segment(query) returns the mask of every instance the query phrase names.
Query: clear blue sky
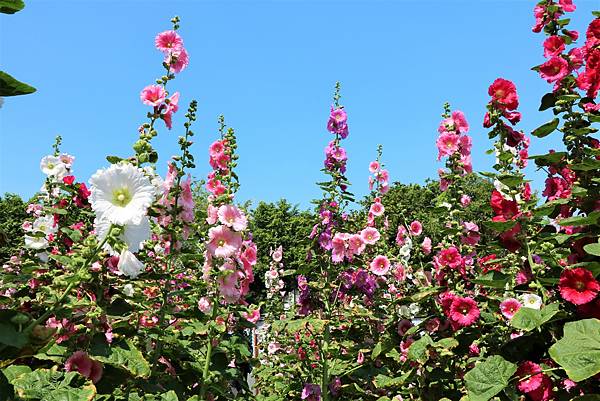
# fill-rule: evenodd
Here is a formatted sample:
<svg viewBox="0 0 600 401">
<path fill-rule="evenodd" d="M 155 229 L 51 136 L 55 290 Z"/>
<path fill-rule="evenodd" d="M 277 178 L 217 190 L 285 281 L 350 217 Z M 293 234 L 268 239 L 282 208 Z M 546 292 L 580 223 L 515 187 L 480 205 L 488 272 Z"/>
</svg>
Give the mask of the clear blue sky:
<svg viewBox="0 0 600 401">
<path fill-rule="evenodd" d="M 208 171 L 207 147 L 216 137 L 216 118 L 221 112 L 238 133 L 239 145 L 240 200 L 276 200 L 282 197 L 306 207 L 320 192 L 313 182 L 321 180 L 323 149 L 331 137 L 325 129 L 334 81 L 342 81 L 343 102 L 349 114 L 350 135 L 346 143 L 349 156 L 349 175 L 356 195 L 367 193 L 367 166 L 380 142 L 384 147 L 384 159 L 394 181 L 422 183 L 427 177 L 435 177 L 437 168 L 435 142 L 443 102 L 447 101 L 467 114 L 474 142 L 474 169 L 489 170 L 494 158 L 483 153 L 491 144 L 481 123 L 488 97 L 486 88 L 497 76 L 513 80 L 518 88 L 524 120 L 519 126 L 527 132 L 551 118 L 551 112 L 537 113 L 540 97 L 551 88 L 529 68 L 542 62 L 542 35 L 532 33 L 534 1 L 378 1 L 374 0 L 354 1 L 87 1 L 29 0 L 25 9 L 14 15 L 0 15 L 0 67 L 39 89 L 32 95 L 6 99 L 0 113 L 0 193 L 15 192 L 26 197 L 38 190 L 44 178 L 39 169 L 39 158 L 49 153 L 55 134 L 63 135 L 63 150 L 77 157 L 74 167 L 78 179 L 86 181 L 96 169 L 107 165 L 105 154 L 127 155 L 148 109 L 139 101 L 139 91 L 161 74 L 161 55 L 152 44 L 156 33 L 170 28 L 169 18 L 178 14 L 182 21 L 181 33 L 191 57 L 191 64 L 170 87 L 181 92 L 184 105 L 193 98 L 200 101 L 194 148 L 198 166 L 193 175 L 203 178 Z M 184 112 L 179 110 L 173 131 L 162 130 L 156 143 L 163 164 L 176 150 Z M 570 26 L 583 33 L 600 1 L 579 1 Z M 549 140 L 533 140 L 532 155 L 560 145 L 556 134 Z"/>
</svg>

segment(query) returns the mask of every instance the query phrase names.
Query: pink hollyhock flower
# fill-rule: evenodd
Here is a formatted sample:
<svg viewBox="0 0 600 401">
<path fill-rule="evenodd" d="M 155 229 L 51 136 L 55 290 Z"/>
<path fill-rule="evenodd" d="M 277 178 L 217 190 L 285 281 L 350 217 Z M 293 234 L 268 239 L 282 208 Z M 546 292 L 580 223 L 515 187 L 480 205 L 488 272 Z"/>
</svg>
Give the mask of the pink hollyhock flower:
<svg viewBox="0 0 600 401">
<path fill-rule="evenodd" d="M 558 81 L 565 77 L 569 73 L 568 62 L 562 57 L 558 56 L 554 56 L 547 61 L 543 64 L 539 66 L 539 73 L 543 79 L 550 83 Z"/>
<path fill-rule="evenodd" d="M 528 393 L 537 389 L 542 385 L 543 379 L 543 375 L 541 372 L 541 367 L 537 364 L 530 361 L 526 361 L 520 364 L 515 374 L 516 377 L 520 378 L 519 382 L 517 386 L 520 391 L 524 393 Z"/>
<path fill-rule="evenodd" d="M 158 34 L 155 39 L 155 45 L 157 49 L 163 52 L 177 51 L 183 49 L 183 41 L 179 34 L 172 30 L 168 30 L 170 31 L 165 31 Z"/>
<path fill-rule="evenodd" d="M 212 205 L 208 205 L 207 212 L 207 216 L 206 221 L 209 225 L 213 225 L 217 223 L 218 219 L 218 208 Z"/>
<path fill-rule="evenodd" d="M 369 211 L 371 213 L 375 216 L 380 216 L 384 214 L 385 209 L 382 203 L 378 202 L 376 202 L 372 204 Z"/>
<path fill-rule="evenodd" d="M 319 385 L 310 383 L 306 383 L 303 389 L 301 394 L 301 398 L 302 400 L 311 401 L 320 401 L 321 399 L 321 389 Z"/>
<path fill-rule="evenodd" d="M 457 110 L 452 112 L 451 117 L 443 120 L 440 124 L 438 131 L 440 134 L 445 132 L 464 133 L 468 132 L 469 126 L 465 116 L 463 112 Z"/>
<path fill-rule="evenodd" d="M 218 212 L 219 221 L 223 224 L 227 226 L 232 228 L 236 231 L 244 231 L 247 227 L 247 219 L 244 213 L 237 208 L 236 206 L 232 205 L 223 205 L 219 207 Z"/>
<path fill-rule="evenodd" d="M 194 211 L 195 204 L 192 193 L 191 186 L 191 177 L 188 173 L 187 179 L 180 183 L 181 191 L 180 195 L 178 199 L 178 204 L 181 208 L 180 216 L 182 221 L 189 224 L 193 222 L 195 218 Z"/>
<path fill-rule="evenodd" d="M 348 134 L 347 114 L 343 108 L 339 108 L 335 109 L 332 106 L 329 119 L 327 124 L 327 128 L 329 132 L 339 134 L 342 138 L 346 138 Z"/>
<path fill-rule="evenodd" d="M 501 302 L 500 306 L 500 310 L 503 316 L 508 319 L 512 319 L 516 312 L 520 309 L 522 305 L 517 299 L 513 298 L 508 298 Z"/>
<path fill-rule="evenodd" d="M 541 195 L 548 197 L 549 202 L 550 201 L 562 198 L 568 198 L 571 194 L 571 189 L 569 184 L 564 178 L 560 177 L 548 177 L 545 182 L 545 188 Z"/>
<path fill-rule="evenodd" d="M 251 313 L 243 312 L 241 313 L 242 317 L 254 324 L 256 324 L 260 318 L 260 310 L 258 309 L 254 309 L 249 312 Z"/>
<path fill-rule="evenodd" d="M 600 284 L 594 277 L 590 271 L 581 267 L 564 270 L 561 274 L 558 286 L 561 296 L 566 300 L 576 305 L 580 305 L 585 304 L 595 299 L 600 289 Z"/>
<path fill-rule="evenodd" d="M 491 84 L 488 90 L 488 94 L 492 96 L 492 100 L 498 103 L 500 107 L 509 110 L 515 110 L 518 106 L 519 102 L 518 97 L 514 83 L 508 80 L 502 78 L 498 78 Z"/>
<path fill-rule="evenodd" d="M 387 257 L 382 255 L 378 255 L 371 261 L 370 266 L 370 271 L 376 275 L 381 276 L 387 274 L 390 268 L 390 262 Z"/>
<path fill-rule="evenodd" d="M 454 246 L 449 247 L 449 248 L 441 250 L 438 255 L 437 258 L 438 263 L 442 266 L 446 266 L 452 268 L 450 269 L 455 269 L 463 265 L 463 259 L 458 249 Z"/>
<path fill-rule="evenodd" d="M 218 140 L 217 140 L 210 145 L 209 150 L 209 154 L 212 158 L 216 158 L 216 156 L 224 152 L 225 148 L 224 141 Z"/>
<path fill-rule="evenodd" d="M 563 38 L 559 36 L 554 35 L 548 37 L 544 42 L 543 46 L 544 48 L 544 57 L 549 58 L 554 57 L 552 56 L 557 56 L 562 53 L 565 49 L 565 42 Z"/>
<path fill-rule="evenodd" d="M 183 48 L 176 51 L 171 52 L 166 56 L 164 61 L 170 66 L 170 70 L 175 73 L 179 73 L 185 69 L 189 64 L 189 56 L 186 50 Z"/>
<path fill-rule="evenodd" d="M 172 129 L 172 115 L 179 110 L 178 103 L 180 95 L 178 91 L 169 98 L 169 102 L 167 105 L 165 113 L 161 116 L 165 123 L 168 129 Z"/>
<path fill-rule="evenodd" d="M 555 400 L 554 396 L 552 380 L 546 374 L 542 374 L 542 382 L 540 386 L 536 389 L 526 394 L 534 401 L 546 401 Z"/>
<path fill-rule="evenodd" d="M 369 165 L 369 169 L 370 173 L 375 173 L 380 169 L 380 165 L 379 162 L 375 161 L 372 161 Z"/>
<path fill-rule="evenodd" d="M 471 325 L 477 321 L 480 315 L 480 312 L 476 302 L 472 298 L 468 297 L 455 297 L 452 301 L 450 308 L 450 318 L 456 323 L 460 326 L 466 327 Z"/>
<path fill-rule="evenodd" d="M 103 366 L 100 362 L 90 359 L 88 355 L 83 351 L 76 351 L 72 356 L 67 359 L 65 363 L 65 369 L 67 372 L 76 371 L 83 376 L 89 379 L 94 383 L 96 383 L 101 379 L 103 372 Z"/>
<path fill-rule="evenodd" d="M 472 343 L 469 347 L 469 355 L 473 357 L 476 356 L 478 356 L 480 354 L 480 350 L 477 344 L 476 343 Z"/>
<path fill-rule="evenodd" d="M 331 242 L 332 246 L 332 263 L 342 263 L 346 254 L 346 242 L 349 237 L 347 233 L 336 233 L 333 238 Z"/>
<path fill-rule="evenodd" d="M 403 319 L 398 323 L 397 330 L 398 333 L 402 338 L 405 334 L 413 325 L 411 321 L 407 319 Z"/>
<path fill-rule="evenodd" d="M 559 4 L 565 12 L 572 12 L 576 10 L 576 6 L 572 3 L 572 0 L 559 0 Z"/>
<path fill-rule="evenodd" d="M 425 237 L 421 245 L 421 249 L 422 251 L 425 255 L 429 255 L 431 253 L 432 249 L 432 242 L 430 238 L 429 237 Z"/>
<path fill-rule="evenodd" d="M 471 198 L 469 195 L 463 194 L 460 199 L 460 202 L 462 206 L 467 207 L 471 202 Z"/>
<path fill-rule="evenodd" d="M 380 234 L 378 230 L 376 228 L 372 227 L 368 227 L 364 229 L 363 229 L 360 234 L 363 240 L 366 244 L 372 245 L 376 243 L 380 238 Z"/>
<path fill-rule="evenodd" d="M 206 189 L 214 195 L 217 196 L 221 195 L 226 192 L 226 187 L 222 184 L 220 180 L 213 179 L 208 181 L 206 185 Z"/>
<path fill-rule="evenodd" d="M 415 220 L 416 221 L 411 222 L 409 229 L 410 234 L 414 236 L 419 236 L 422 232 L 422 225 L 419 221 Z"/>
<path fill-rule="evenodd" d="M 348 240 L 348 247 L 351 252 L 355 255 L 359 255 L 363 252 L 366 247 L 366 245 L 361 235 L 357 234 L 352 234 Z"/>
<path fill-rule="evenodd" d="M 213 227 L 209 229 L 209 241 L 207 245 L 207 248 L 210 253 L 215 256 L 225 258 L 234 255 L 240 248 L 242 244 L 241 234 L 232 231 L 225 226 L 221 225 L 222 226 Z"/>
<path fill-rule="evenodd" d="M 274 252 L 273 250 L 272 257 L 273 261 L 277 262 L 277 263 L 281 262 L 283 255 L 282 248 L 281 244 Z"/>
<path fill-rule="evenodd" d="M 141 92 L 140 97 L 142 102 L 147 105 L 157 107 L 165 101 L 167 93 L 163 87 L 159 85 L 149 85 L 144 88 Z"/>
<path fill-rule="evenodd" d="M 202 312 L 206 314 L 211 313 L 212 309 L 212 304 L 210 300 L 206 297 L 201 297 L 198 301 L 198 309 Z"/>
<path fill-rule="evenodd" d="M 459 135 L 453 133 L 447 132 L 443 132 L 436 141 L 436 144 L 439 152 L 438 155 L 438 160 L 445 156 L 449 156 L 458 151 Z"/>
</svg>

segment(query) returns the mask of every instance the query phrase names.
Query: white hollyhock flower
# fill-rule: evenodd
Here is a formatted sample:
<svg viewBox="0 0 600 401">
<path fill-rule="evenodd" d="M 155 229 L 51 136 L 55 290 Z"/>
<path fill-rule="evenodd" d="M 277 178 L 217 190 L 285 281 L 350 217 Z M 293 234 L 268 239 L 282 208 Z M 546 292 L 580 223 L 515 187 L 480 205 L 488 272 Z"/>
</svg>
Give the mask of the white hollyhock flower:
<svg viewBox="0 0 600 401">
<path fill-rule="evenodd" d="M 139 224 L 127 224 L 122 227 L 122 232 L 119 239 L 126 243 L 130 252 L 138 252 L 142 247 L 142 243 L 150 237 L 151 230 L 148 216 L 144 216 Z M 94 225 L 97 237 L 100 242 L 108 235 L 111 224 L 109 221 L 103 218 L 95 218 Z M 113 250 L 110 245 L 105 244 L 104 249 L 113 255 L 119 254 Z"/>
<path fill-rule="evenodd" d="M 128 250 L 123 250 L 119 257 L 119 261 L 117 266 L 120 271 L 127 276 L 131 278 L 135 278 L 144 271 L 144 267 L 143 263 L 139 261 L 133 253 Z"/>
<path fill-rule="evenodd" d="M 37 250 L 46 248 L 48 246 L 48 242 L 46 238 L 44 237 L 39 237 L 27 236 L 27 235 L 24 237 L 25 241 L 25 246 L 28 248 Z"/>
<path fill-rule="evenodd" d="M 140 224 L 149 207 L 155 198 L 156 190 L 143 170 L 129 164 L 116 164 L 104 169 L 99 170 L 90 178 L 90 186 L 91 195 L 89 199 L 92 207 L 99 218 L 106 219 L 111 223 L 119 225 L 134 224 Z"/>
<path fill-rule="evenodd" d="M 37 218 L 33 223 L 32 227 L 32 231 L 36 232 L 37 231 L 42 232 L 47 235 L 57 232 L 58 228 L 55 224 L 53 216 L 50 215 L 46 216 L 42 216 Z"/>
<path fill-rule="evenodd" d="M 132 284 L 128 283 L 123 288 L 123 294 L 127 296 L 127 297 L 131 297 L 134 295 L 135 291 Z"/>
<path fill-rule="evenodd" d="M 522 302 L 523 306 L 529 308 L 533 309 L 540 310 L 542 305 L 542 298 L 535 294 L 524 294 L 519 297 Z"/>
<path fill-rule="evenodd" d="M 40 167 L 43 173 L 58 180 L 60 180 L 68 174 L 68 170 L 66 165 L 62 162 L 60 158 L 52 155 L 49 155 L 42 158 L 40 162 Z"/>
</svg>

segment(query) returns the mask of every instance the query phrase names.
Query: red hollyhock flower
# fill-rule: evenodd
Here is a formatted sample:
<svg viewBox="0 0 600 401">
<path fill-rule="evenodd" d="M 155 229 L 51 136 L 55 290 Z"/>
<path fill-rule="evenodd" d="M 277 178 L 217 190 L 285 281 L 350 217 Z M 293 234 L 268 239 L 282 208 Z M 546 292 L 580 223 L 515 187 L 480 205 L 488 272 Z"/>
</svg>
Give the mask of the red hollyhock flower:
<svg viewBox="0 0 600 401">
<path fill-rule="evenodd" d="M 559 55 L 564 51 L 565 47 L 565 43 L 564 39 L 558 36 L 554 35 L 549 37 L 545 40 L 543 45 L 544 49 L 544 57 L 548 58 Z"/>
<path fill-rule="evenodd" d="M 542 374 L 542 381 L 540 386 L 536 389 L 528 393 L 528 396 L 534 401 L 548 401 L 554 399 L 553 385 L 552 381 L 548 375 Z"/>
<path fill-rule="evenodd" d="M 525 393 L 528 393 L 537 389 L 542 385 L 543 379 L 543 375 L 541 372 L 541 367 L 537 364 L 530 361 L 526 361 L 521 363 L 515 374 L 520 380 L 517 386 L 519 390 Z"/>
<path fill-rule="evenodd" d="M 542 195 L 548 197 L 549 202 L 550 201 L 562 198 L 567 198 L 571 195 L 571 191 L 569 183 L 565 179 L 561 177 L 548 177 L 545 182 L 545 188 Z"/>
<path fill-rule="evenodd" d="M 450 309 L 450 316 L 451 320 L 460 326 L 466 327 L 471 325 L 477 321 L 480 315 L 480 312 L 477 305 L 476 301 L 469 297 L 456 297 L 452 302 Z"/>
<path fill-rule="evenodd" d="M 600 285 L 589 270 L 580 267 L 578 268 L 564 270 L 561 275 L 559 282 L 559 290 L 562 298 L 576 305 L 582 305 L 592 301 L 597 295 L 600 290 Z"/>
<path fill-rule="evenodd" d="M 569 73 L 568 62 L 563 58 L 559 56 L 554 56 L 544 63 L 539 66 L 539 72 L 542 78 L 551 83 L 559 81 L 565 77 Z"/>
<path fill-rule="evenodd" d="M 481 258 L 479 258 L 478 263 L 484 273 L 486 273 L 490 271 L 501 271 L 503 266 L 499 263 L 490 263 L 490 261 L 497 259 L 497 255 L 496 254 L 492 254 Z"/>
<path fill-rule="evenodd" d="M 63 177 L 63 182 L 68 185 L 72 185 L 73 184 L 75 180 L 75 176 L 70 175 L 68 176 Z"/>
<path fill-rule="evenodd" d="M 493 101 L 497 102 L 501 108 L 509 110 L 515 110 L 518 106 L 518 96 L 516 91 L 516 87 L 513 82 L 502 78 L 498 78 L 491 84 L 488 90 L 488 94 L 492 97 Z"/>
<path fill-rule="evenodd" d="M 521 246 L 521 243 L 516 239 L 516 235 L 520 232 L 522 226 L 518 223 L 510 229 L 500 234 L 499 239 L 502 245 L 508 250 L 512 252 L 516 252 Z"/>
<path fill-rule="evenodd" d="M 500 219 L 494 218 L 494 221 L 505 221 L 511 219 L 519 213 L 517 201 L 509 200 L 505 199 L 499 191 L 493 189 L 492 193 L 490 203 L 495 215 Z"/>
</svg>

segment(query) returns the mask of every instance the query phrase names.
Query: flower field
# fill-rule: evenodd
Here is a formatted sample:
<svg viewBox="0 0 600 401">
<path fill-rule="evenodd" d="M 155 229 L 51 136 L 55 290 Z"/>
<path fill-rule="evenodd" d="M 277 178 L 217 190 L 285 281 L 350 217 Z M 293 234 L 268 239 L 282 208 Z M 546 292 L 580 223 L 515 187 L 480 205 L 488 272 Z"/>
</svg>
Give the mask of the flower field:
<svg viewBox="0 0 600 401">
<path fill-rule="evenodd" d="M 344 147 L 353 138 L 351 110 L 344 108 L 341 83 L 335 83 L 330 109 L 323 109 L 323 163 L 313 167 L 322 171 L 321 198 L 313 200 L 315 210 L 303 212 L 283 202 L 252 207 L 237 200 L 239 151 L 235 130 L 219 115 L 209 150 L 194 148 L 197 101 L 182 105 L 177 79 L 193 61 L 186 49 L 178 16 L 147 45 L 156 47 L 157 77 L 140 90 L 140 101 L 147 109 L 128 154 L 110 155 L 91 177 L 76 177 L 77 158 L 63 149 L 60 136 L 39 165 L 46 178 L 40 191 L 28 202 L 0 198 L 0 297 L 0 400 L 84 401 L 333 400 L 395 401 L 416 400 L 507 401 L 600 400 L 600 141 L 597 134 L 600 121 L 600 11 L 594 12 L 584 33 L 569 29 L 569 15 L 578 11 L 572 0 L 542 0 L 535 6 L 533 31 L 540 34 L 540 64 L 531 68 L 549 85 L 538 110 L 550 120 L 529 133 L 519 128 L 521 120 L 519 88 L 500 71 L 488 90 L 484 121 L 472 122 L 466 114 L 444 103 L 431 163 L 440 178 L 424 186 L 405 186 L 391 181 L 383 145 L 375 149 L 369 166 L 368 197 L 356 200 L 347 177 L 348 155 Z M 473 171 L 471 125 L 489 134 L 489 152 L 496 157 L 492 172 Z M 158 135 L 177 139 L 180 153 L 165 161 L 152 143 Z M 2 72 L 2 96 L 32 93 L 33 89 Z M 535 155 L 529 153 L 531 142 L 543 143 L 548 136 L 562 138 L 562 148 Z M 530 164 L 546 175 L 542 191 L 535 191 L 523 170 Z M 208 162 L 209 174 L 201 182 L 191 178 L 198 159 Z M 1 12 L 16 11 L 8 2 L 0 1 Z M 173 116 L 186 118 L 182 126 L 174 124 Z M 166 167 L 166 177 L 156 173 Z"/>
</svg>

